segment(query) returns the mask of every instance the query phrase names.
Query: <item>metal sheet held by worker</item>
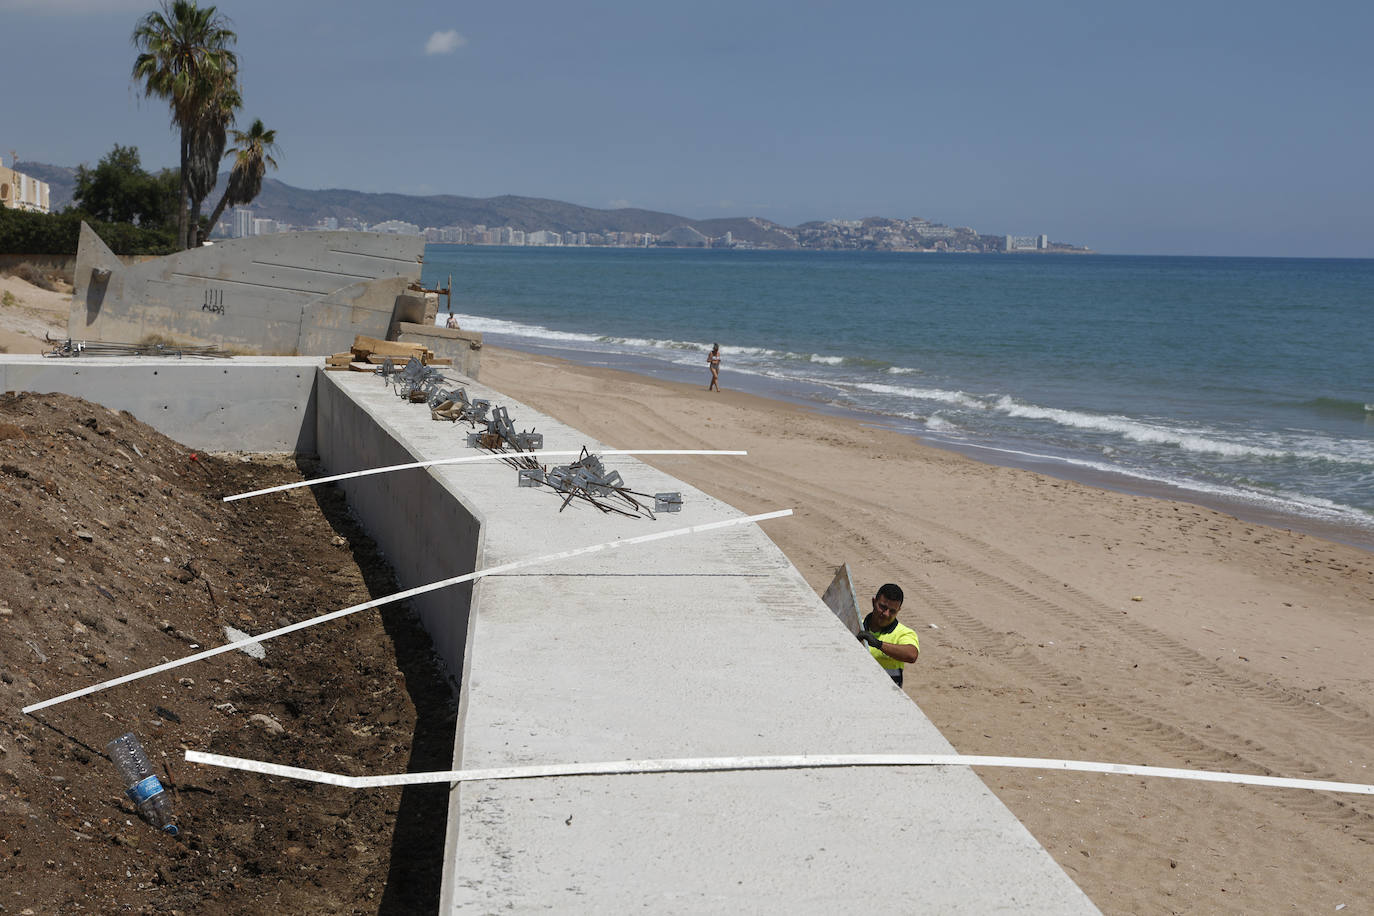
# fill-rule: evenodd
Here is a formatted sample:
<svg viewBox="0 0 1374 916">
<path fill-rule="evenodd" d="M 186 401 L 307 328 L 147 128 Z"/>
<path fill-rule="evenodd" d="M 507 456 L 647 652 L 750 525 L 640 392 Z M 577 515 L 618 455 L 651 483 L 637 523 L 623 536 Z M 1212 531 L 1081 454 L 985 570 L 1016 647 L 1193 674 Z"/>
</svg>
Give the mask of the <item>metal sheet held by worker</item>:
<svg viewBox="0 0 1374 916">
<path fill-rule="evenodd" d="M 859 613 L 855 594 L 847 564 L 841 564 L 836 571 L 834 578 L 822 596 L 822 600 L 851 632 L 857 634 L 861 628 L 862 617 Z"/>
</svg>

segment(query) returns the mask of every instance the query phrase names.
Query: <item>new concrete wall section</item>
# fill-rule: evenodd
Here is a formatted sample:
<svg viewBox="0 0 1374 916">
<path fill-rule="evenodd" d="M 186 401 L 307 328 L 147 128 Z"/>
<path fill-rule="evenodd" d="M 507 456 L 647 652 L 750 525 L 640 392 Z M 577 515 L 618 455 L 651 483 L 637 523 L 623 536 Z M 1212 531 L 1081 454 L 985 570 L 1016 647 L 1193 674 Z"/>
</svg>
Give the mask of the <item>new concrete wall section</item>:
<svg viewBox="0 0 1374 916">
<path fill-rule="evenodd" d="M 119 410 L 127 410 L 138 419 L 188 446 L 210 450 L 315 453 L 315 387 L 319 358 L 238 357 L 230 360 L 164 357 L 95 357 L 49 358 L 38 356 L 0 355 L 0 391 L 58 392 L 76 396 Z"/>
<path fill-rule="evenodd" d="M 480 515 L 444 475 L 423 468 L 341 481 L 350 504 L 388 560 L 403 589 L 473 572 L 480 550 L 482 528 Z M 383 394 L 384 407 L 411 407 L 410 418 L 417 412 L 429 421 L 427 405 L 403 405 L 378 376 L 359 373 L 322 373 L 317 396 L 317 451 L 331 474 L 417 462 L 406 436 L 391 427 L 391 410 L 372 411 L 368 405 L 345 394 L 341 376 L 354 375 L 365 382 L 359 387 Z M 457 684 L 463 673 L 472 585 L 468 583 L 420 595 L 410 599 Z M 433 457 L 450 455 L 460 447 L 447 422 L 448 438 L 428 443 Z"/>
<path fill-rule="evenodd" d="M 742 526 L 593 554 L 478 580 L 467 603 L 458 595 L 427 613 L 453 618 L 433 631 L 446 658 L 462 652 L 460 717 L 454 768 L 703 756 L 858 753 L 953 753 L 949 744 L 843 628 L 762 530 Z M 761 912 L 1095 912 L 1090 902 L 972 772 L 964 768 L 887 768 L 579 777 L 463 784 L 452 790 L 443 912 L 510 910 Z M 653 521 L 609 516 L 581 503 L 559 512 L 561 500 L 545 488 L 519 488 L 515 470 L 498 463 L 457 465 L 357 481 L 349 494 L 406 586 L 578 547 L 742 515 L 736 510 L 632 459 L 607 457 L 638 492 L 683 491 L 684 509 Z M 335 472 L 373 461 L 419 460 L 468 454 L 464 427 L 431 420 L 426 406 L 403 403 L 378 377 L 334 372 L 320 382 L 321 454 Z M 605 446 L 466 379 L 469 394 L 506 406 L 517 428 L 543 431 L 546 450 Z M 335 437 L 329 424 L 373 424 Z M 364 443 L 392 439 L 400 449 Z M 462 511 L 442 506 L 445 493 Z M 680 460 L 747 461 L 748 457 Z"/>
<path fill-rule="evenodd" d="M 462 686 L 454 768 L 703 756 L 857 753 L 951 753 L 949 744 L 838 622 L 772 542 L 754 525 L 602 552 L 480 580 L 470 590 L 442 589 L 414 603 Z M 1091 903 L 971 771 L 960 767 L 891 767 L 558 778 L 463 784 L 452 790 L 442 900 L 444 913 L 508 910 L 718 912 L 1095 912 Z M 318 450 L 331 471 L 470 454 L 462 426 L 431 420 L 426 406 L 402 402 L 377 375 L 316 371 L 315 360 L 237 358 L 231 361 L 2 357 L 0 390 L 63 391 L 132 412 L 165 433 L 199 447 Z M 561 500 L 544 488 L 520 488 L 515 470 L 493 461 L 362 478 L 346 485 L 353 506 L 387 555 L 403 588 L 563 550 L 739 516 L 738 511 L 630 458 L 605 457 L 639 492 L 682 491 L 684 510 L 652 520 L 608 516 L 582 504 L 559 511 Z M 507 406 L 517 428 L 543 431 L 546 449 L 604 446 L 499 394 L 466 381 L 469 394 Z"/>
</svg>

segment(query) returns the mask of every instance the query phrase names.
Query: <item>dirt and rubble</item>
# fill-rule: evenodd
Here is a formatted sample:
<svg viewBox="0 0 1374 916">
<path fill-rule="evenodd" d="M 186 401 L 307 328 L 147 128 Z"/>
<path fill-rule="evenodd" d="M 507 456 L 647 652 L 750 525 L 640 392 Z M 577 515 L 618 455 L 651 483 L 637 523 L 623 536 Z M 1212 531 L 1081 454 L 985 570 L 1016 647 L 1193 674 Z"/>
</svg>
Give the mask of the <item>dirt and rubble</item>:
<svg viewBox="0 0 1374 916">
<path fill-rule="evenodd" d="M 169 439 L 123 412 L 62 395 L 0 394 L 0 817 L 0 913 L 423 913 L 437 908 L 447 807 L 447 786 L 352 790 L 185 763 L 184 750 L 193 749 L 357 775 L 450 768 L 455 714 L 448 677 L 409 607 L 389 605 L 271 640 L 261 661 L 237 650 L 24 715 L 21 707 L 227 642 L 225 626 L 256 634 L 396 591 L 391 572 L 334 487 L 303 488 L 227 504 L 220 497 L 321 473 L 300 457 L 211 455 Z M 127 730 L 138 735 L 173 796 L 180 837 L 160 833 L 137 817 L 104 747 Z"/>
</svg>

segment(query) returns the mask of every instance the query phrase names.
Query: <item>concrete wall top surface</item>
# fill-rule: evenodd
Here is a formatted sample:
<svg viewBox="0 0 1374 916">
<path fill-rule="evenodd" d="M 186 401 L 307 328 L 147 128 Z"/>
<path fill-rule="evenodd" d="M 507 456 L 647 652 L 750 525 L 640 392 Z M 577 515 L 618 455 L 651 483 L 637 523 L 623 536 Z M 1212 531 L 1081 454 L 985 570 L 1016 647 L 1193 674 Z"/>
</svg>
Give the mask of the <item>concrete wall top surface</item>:
<svg viewBox="0 0 1374 916">
<path fill-rule="evenodd" d="M 759 527 L 747 525 L 606 551 L 481 579 L 473 590 L 455 768 L 709 756 L 952 753 L 950 745 L 855 641 Z M 857 908 L 885 912 L 1095 912 L 1093 905 L 969 769 L 880 767 L 579 777 L 463 784 L 453 790 L 444 907 L 449 912 L 541 909 L 818 911 Z M 561 499 L 545 488 L 519 488 L 516 471 L 496 461 L 430 469 L 482 522 L 479 568 L 742 515 L 737 510 L 631 457 L 603 458 L 637 492 L 681 491 L 684 510 L 649 520 L 612 516 L 576 501 L 560 512 Z M 471 454 L 464 425 L 432 421 L 426 406 L 404 403 L 375 375 L 336 373 L 328 377 L 418 460 Z M 492 390 L 453 376 L 473 395 L 506 406 L 517 429 L 535 428 L 545 435 L 545 450 L 607 447 Z M 750 461 L 748 457 L 716 457 L 680 461 Z M 658 442 L 623 442 L 617 446 L 653 448 Z"/>
</svg>

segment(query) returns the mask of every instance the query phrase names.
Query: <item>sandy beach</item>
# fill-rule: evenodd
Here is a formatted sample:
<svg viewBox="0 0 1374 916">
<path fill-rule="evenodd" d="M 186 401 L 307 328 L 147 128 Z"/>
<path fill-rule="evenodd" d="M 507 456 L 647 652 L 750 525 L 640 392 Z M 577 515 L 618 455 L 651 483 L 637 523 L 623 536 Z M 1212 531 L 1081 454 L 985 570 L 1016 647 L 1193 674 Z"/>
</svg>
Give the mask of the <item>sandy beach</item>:
<svg viewBox="0 0 1374 916">
<path fill-rule="evenodd" d="M 841 562 L 849 563 L 862 602 L 884 581 L 897 581 L 908 593 L 901 619 L 920 633 L 922 657 L 908 672 L 905 690 L 961 753 L 1056 758 L 1374 783 L 1374 554 L 1316 537 L 1254 524 L 1194 505 L 1122 494 L 971 460 L 859 422 L 729 390 L 707 393 L 705 367 L 699 388 L 487 346 L 480 380 L 617 448 L 747 448 L 748 458 L 658 458 L 654 464 L 749 514 L 791 507 L 796 515 L 768 531 L 818 592 Z M 998 769 L 979 774 L 1103 911 L 1110 913 L 1374 912 L 1374 797 L 1134 777 Z"/>
</svg>

